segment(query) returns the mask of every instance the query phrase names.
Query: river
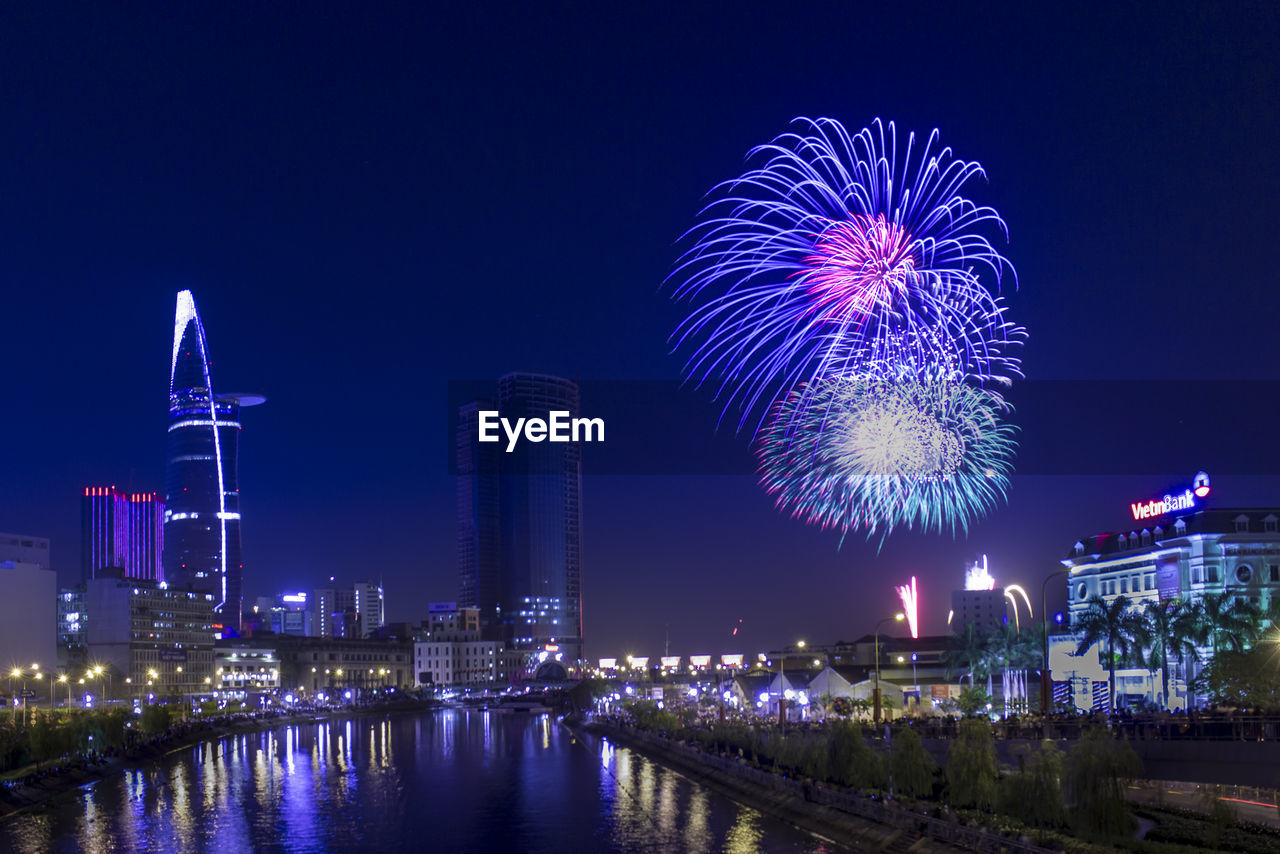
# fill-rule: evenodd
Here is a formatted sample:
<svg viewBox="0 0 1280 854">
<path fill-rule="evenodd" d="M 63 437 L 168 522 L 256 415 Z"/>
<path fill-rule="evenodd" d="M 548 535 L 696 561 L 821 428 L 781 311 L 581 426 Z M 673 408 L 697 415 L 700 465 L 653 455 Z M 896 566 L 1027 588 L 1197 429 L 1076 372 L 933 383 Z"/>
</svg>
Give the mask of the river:
<svg viewBox="0 0 1280 854">
<path fill-rule="evenodd" d="M 39 854 L 46 852 L 370 852 L 520 852 L 555 854 L 583 852 L 732 852 L 825 852 L 832 848 L 804 832 L 764 816 L 606 739 L 573 734 L 547 716 L 449 710 L 420 714 L 368 717 L 284 726 L 182 749 L 157 762 L 123 769 L 38 811 L 0 823 L 0 851 Z"/>
</svg>

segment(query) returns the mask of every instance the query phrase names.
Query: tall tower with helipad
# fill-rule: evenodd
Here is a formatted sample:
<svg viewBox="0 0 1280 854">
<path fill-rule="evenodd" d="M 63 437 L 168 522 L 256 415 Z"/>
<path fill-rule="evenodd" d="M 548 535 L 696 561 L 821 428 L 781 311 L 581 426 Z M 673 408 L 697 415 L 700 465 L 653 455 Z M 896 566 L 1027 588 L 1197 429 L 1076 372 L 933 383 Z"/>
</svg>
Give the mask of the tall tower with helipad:
<svg viewBox="0 0 1280 854">
<path fill-rule="evenodd" d="M 241 408 L 265 403 L 263 395 L 215 392 L 210 370 L 209 346 L 192 293 L 184 289 L 177 297 L 170 380 L 163 555 L 164 576 L 170 587 L 187 587 L 212 593 L 225 635 L 241 632 L 242 588 L 241 520 L 237 468 L 237 453 Z"/>
</svg>

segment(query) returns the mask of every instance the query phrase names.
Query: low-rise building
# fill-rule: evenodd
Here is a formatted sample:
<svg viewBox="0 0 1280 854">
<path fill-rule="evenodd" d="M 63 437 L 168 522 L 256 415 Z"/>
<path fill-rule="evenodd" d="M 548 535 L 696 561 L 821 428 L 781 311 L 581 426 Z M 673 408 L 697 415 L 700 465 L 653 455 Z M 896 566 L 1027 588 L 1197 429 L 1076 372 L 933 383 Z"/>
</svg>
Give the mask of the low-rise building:
<svg viewBox="0 0 1280 854">
<path fill-rule="evenodd" d="M 281 686 L 281 663 L 274 645 L 257 639 L 251 641 L 230 639 L 219 641 L 215 647 L 215 670 L 214 687 L 221 691 L 240 691 L 251 693 L 273 691 Z"/>
<path fill-rule="evenodd" d="M 433 640 L 416 643 L 414 647 L 414 671 L 416 684 L 441 686 L 480 685 L 491 685 L 497 681 L 500 644 L 496 641 L 475 640 Z"/>
<path fill-rule="evenodd" d="M 272 641 L 279 655 L 281 670 L 281 687 L 286 690 L 298 690 L 309 693 L 344 691 L 348 689 L 363 691 L 394 687 L 404 688 L 416 684 L 413 669 L 413 645 L 412 641 L 277 635 Z M 266 638 L 254 638 L 266 643 Z"/>
<path fill-rule="evenodd" d="M 115 675 L 129 680 L 130 690 L 116 682 L 107 690 L 111 696 L 121 696 L 144 687 L 154 694 L 187 694 L 208 691 L 214 681 L 214 595 L 200 591 L 171 589 L 166 583 L 100 576 L 85 582 L 86 640 L 89 663 L 109 666 Z"/>
</svg>

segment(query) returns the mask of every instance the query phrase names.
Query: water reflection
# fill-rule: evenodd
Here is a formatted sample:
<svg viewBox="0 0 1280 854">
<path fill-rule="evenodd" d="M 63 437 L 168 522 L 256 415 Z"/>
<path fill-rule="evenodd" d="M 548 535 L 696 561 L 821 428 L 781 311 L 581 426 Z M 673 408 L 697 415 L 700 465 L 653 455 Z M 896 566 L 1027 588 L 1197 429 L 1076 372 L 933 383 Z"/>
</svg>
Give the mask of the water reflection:
<svg viewBox="0 0 1280 854">
<path fill-rule="evenodd" d="M 39 812 L 18 816 L 0 825 L 0 851 L 174 852 L 239 851 L 321 852 L 366 850 L 411 852 L 423 850 L 555 852 L 815 852 L 825 850 L 814 838 L 764 817 L 630 751 L 594 737 L 575 737 L 551 718 L 481 712 L 443 712 L 420 716 L 374 717 L 284 726 L 271 731 L 235 736 L 174 753 L 156 764 L 126 769 Z"/>
</svg>

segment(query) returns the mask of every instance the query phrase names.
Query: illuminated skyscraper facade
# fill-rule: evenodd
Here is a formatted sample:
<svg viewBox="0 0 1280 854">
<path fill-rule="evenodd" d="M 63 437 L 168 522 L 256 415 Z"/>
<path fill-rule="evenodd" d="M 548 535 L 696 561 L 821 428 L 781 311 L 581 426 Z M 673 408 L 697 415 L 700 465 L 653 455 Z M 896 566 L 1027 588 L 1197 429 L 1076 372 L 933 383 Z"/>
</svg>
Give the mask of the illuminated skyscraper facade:
<svg viewBox="0 0 1280 854">
<path fill-rule="evenodd" d="M 157 582 L 164 580 L 162 565 L 164 503 L 156 493 L 126 493 L 110 487 L 86 487 L 82 494 L 82 579 L 86 581 L 98 577 L 99 571 L 109 567 L 121 569 L 125 578 Z M 112 572 L 112 577 L 120 577 L 119 573 Z"/>
<path fill-rule="evenodd" d="M 480 400 L 461 407 L 455 446 L 458 469 L 458 546 L 460 577 L 460 607 L 479 608 L 483 635 L 518 649 L 548 651 L 570 664 L 582 657 L 581 527 L 581 448 L 577 442 L 520 442 L 509 452 L 503 444 L 478 442 L 478 412 L 494 408 L 513 423 L 520 418 L 547 418 L 552 411 L 567 411 L 572 418 L 580 415 L 579 388 L 575 382 L 554 376 L 514 372 L 499 378 L 496 405 Z"/>
<path fill-rule="evenodd" d="M 164 576 L 169 584 L 210 591 L 224 631 L 239 633 L 241 624 L 242 590 L 241 522 L 237 470 L 237 452 L 241 408 L 265 401 L 260 395 L 215 394 L 213 387 L 207 338 L 191 292 L 178 293 L 171 366 L 163 555 Z"/>
</svg>

